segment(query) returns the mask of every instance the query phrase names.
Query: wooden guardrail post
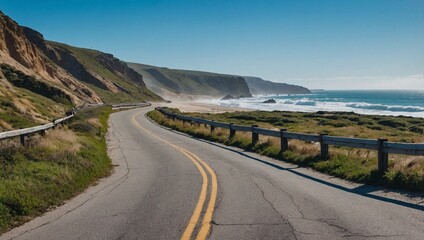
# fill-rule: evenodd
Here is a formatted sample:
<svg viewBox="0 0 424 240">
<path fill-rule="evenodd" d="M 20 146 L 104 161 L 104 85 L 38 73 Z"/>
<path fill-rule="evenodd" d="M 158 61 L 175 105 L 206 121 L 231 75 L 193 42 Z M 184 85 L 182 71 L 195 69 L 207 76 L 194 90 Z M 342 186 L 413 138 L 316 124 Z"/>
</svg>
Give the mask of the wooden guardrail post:
<svg viewBox="0 0 424 240">
<path fill-rule="evenodd" d="M 259 126 L 257 125 L 252 125 L 252 131 L 251 129 L 252 133 L 252 144 L 255 145 L 259 140 L 259 134 L 254 132 L 254 128 Z"/>
<path fill-rule="evenodd" d="M 386 153 L 384 153 L 384 143 L 388 141 L 388 139 L 378 139 L 378 172 L 382 175 L 387 171 L 388 167 L 388 154 Z"/>
<path fill-rule="evenodd" d="M 20 135 L 20 142 L 22 146 L 25 146 L 25 135 Z"/>
<path fill-rule="evenodd" d="M 211 125 L 210 128 L 210 132 L 213 133 L 215 129 L 215 126 Z M 213 119 L 212 121 L 214 121 Z"/>
<path fill-rule="evenodd" d="M 46 132 L 46 130 L 41 130 L 40 133 L 42 136 L 45 136 Z"/>
<path fill-rule="evenodd" d="M 321 158 L 324 159 L 328 159 L 328 155 L 329 155 L 328 153 L 329 149 L 328 145 L 324 143 L 323 138 L 323 136 L 329 135 L 327 134 L 320 134 L 319 137 L 320 146 L 320 150 Z"/>
<path fill-rule="evenodd" d="M 280 146 L 281 152 L 284 152 L 288 150 L 288 139 L 284 137 L 284 132 L 288 130 L 286 129 L 280 129 Z"/>
<path fill-rule="evenodd" d="M 232 127 L 233 123 L 230 123 L 230 131 L 229 138 L 231 139 L 235 137 L 236 132 Z"/>
</svg>

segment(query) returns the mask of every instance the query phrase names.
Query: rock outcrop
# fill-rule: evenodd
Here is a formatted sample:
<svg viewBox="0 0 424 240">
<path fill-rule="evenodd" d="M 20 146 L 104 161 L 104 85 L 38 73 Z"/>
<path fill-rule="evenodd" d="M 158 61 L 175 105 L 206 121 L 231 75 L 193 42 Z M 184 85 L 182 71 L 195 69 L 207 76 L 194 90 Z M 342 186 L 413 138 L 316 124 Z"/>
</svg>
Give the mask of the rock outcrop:
<svg viewBox="0 0 424 240">
<path fill-rule="evenodd" d="M 142 87 L 146 86 L 141 75 L 131 68 L 129 68 L 127 64 L 114 57 L 112 54 L 111 54 L 104 53 L 100 54 L 96 57 L 97 61 L 105 67 L 105 68 L 114 73 L 121 76 L 128 81 L 130 81 L 134 82 L 138 84 Z"/>
<path fill-rule="evenodd" d="M 272 99 L 268 99 L 268 100 L 262 102 L 264 103 L 268 103 L 266 104 L 272 103 L 276 103 L 276 100 Z"/>
</svg>

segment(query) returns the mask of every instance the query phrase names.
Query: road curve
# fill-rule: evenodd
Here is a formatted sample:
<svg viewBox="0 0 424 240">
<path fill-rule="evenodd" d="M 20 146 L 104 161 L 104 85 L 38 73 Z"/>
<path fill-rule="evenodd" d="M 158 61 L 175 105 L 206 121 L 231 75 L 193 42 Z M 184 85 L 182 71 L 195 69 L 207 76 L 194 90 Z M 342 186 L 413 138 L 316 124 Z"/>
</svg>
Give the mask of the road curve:
<svg viewBox="0 0 424 240">
<path fill-rule="evenodd" d="M 200 140 L 162 128 L 149 121 L 144 115 L 152 107 L 115 113 L 111 115 L 108 143 L 112 160 L 116 166 L 114 174 L 62 206 L 3 235 L 0 239 L 183 239 L 207 237 L 211 239 L 399 239 L 424 239 L 424 206 L 414 203 L 397 195 L 377 192 L 375 188 L 354 184 L 328 177 L 310 170 L 304 169 L 229 147 Z"/>
</svg>

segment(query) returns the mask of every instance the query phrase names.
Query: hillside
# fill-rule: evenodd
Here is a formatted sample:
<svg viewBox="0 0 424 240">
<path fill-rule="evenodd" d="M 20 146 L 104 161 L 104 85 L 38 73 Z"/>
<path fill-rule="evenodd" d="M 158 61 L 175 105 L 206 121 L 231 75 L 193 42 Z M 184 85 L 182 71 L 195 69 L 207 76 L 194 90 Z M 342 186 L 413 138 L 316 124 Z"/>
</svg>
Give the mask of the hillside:
<svg viewBox="0 0 424 240">
<path fill-rule="evenodd" d="M 23 27 L 4 14 L 0 11 L 0 114 L 1 118 L 0 129 L 10 129 L 33 125 L 46 122 L 63 115 L 65 111 L 73 106 L 89 103 L 99 103 L 103 102 L 110 103 L 134 101 L 161 100 L 159 96 L 148 90 L 141 75 L 130 68 L 123 62 L 111 55 L 94 50 L 78 48 L 45 40 L 42 34 L 27 27 Z"/>
<path fill-rule="evenodd" d="M 189 95 L 221 97 L 229 94 L 236 97 L 250 97 L 251 95 L 248 86 L 242 77 L 229 75 L 205 72 L 184 70 L 180 70 L 158 67 L 135 63 L 127 63 L 129 67 L 133 68 L 134 70 L 143 75 L 148 88 L 162 96 L 176 95 Z"/>
<path fill-rule="evenodd" d="M 305 87 L 283 83 L 278 83 L 265 80 L 255 77 L 244 77 L 244 78 L 249 86 L 250 92 L 254 95 L 258 95 L 281 94 L 306 94 L 311 93 L 311 91 Z"/>
<path fill-rule="evenodd" d="M 202 96 L 222 97 L 228 95 L 235 97 L 249 97 L 252 95 L 281 94 L 306 94 L 311 92 L 308 89 L 300 86 L 283 83 L 279 83 L 268 81 L 255 77 L 244 77 L 206 72 L 172 69 L 135 63 L 127 63 L 129 66 L 144 76 L 147 87 L 156 93 L 164 97 L 195 95 Z"/>
</svg>

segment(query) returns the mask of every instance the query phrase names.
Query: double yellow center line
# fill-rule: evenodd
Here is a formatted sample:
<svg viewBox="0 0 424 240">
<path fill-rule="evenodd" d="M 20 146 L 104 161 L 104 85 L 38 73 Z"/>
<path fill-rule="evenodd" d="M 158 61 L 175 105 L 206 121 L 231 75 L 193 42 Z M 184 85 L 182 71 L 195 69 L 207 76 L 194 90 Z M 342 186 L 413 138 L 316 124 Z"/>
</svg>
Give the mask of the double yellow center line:
<svg viewBox="0 0 424 240">
<path fill-rule="evenodd" d="M 202 177 L 202 185 L 198 201 L 196 205 L 195 209 L 180 240 L 189 240 L 192 236 L 195 229 L 198 224 L 200 218 L 206 201 L 208 191 L 208 185 L 209 183 L 207 171 L 211 178 L 211 187 L 210 192 L 209 201 L 202 220 L 200 230 L 199 230 L 195 239 L 198 240 L 204 240 L 208 235 L 211 227 L 211 223 L 216 202 L 217 194 L 217 178 L 215 173 L 209 165 L 196 155 L 186 149 L 172 143 L 154 134 L 149 130 L 143 127 L 137 122 L 136 117 L 141 114 L 141 112 L 132 116 L 132 121 L 134 125 L 150 135 L 169 145 L 174 148 L 180 152 L 193 162 L 199 171 Z"/>
</svg>

